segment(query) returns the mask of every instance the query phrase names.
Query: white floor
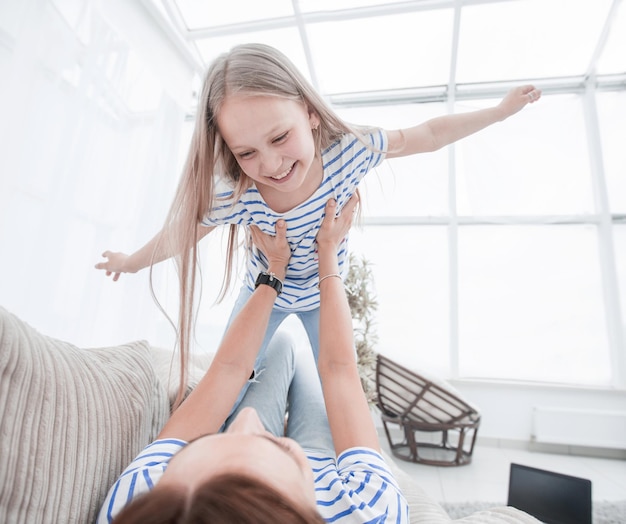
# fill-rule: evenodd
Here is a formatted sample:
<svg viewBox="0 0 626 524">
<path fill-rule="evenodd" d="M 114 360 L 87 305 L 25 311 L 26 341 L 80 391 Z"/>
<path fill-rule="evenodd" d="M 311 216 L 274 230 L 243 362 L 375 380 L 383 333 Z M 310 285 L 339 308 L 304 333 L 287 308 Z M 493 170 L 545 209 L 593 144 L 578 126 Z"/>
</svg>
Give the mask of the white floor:
<svg viewBox="0 0 626 524">
<path fill-rule="evenodd" d="M 457 467 L 437 467 L 417 464 L 394 458 L 398 466 L 414 478 L 425 491 L 437 501 L 450 503 L 465 502 L 491 502 L 497 504 L 506 504 L 510 463 L 514 462 L 530 466 L 585 478 L 592 481 L 592 497 L 594 501 L 617 501 L 626 499 L 626 460 L 597 458 L 529 451 L 523 449 L 496 447 L 477 443 L 473 455 L 472 462 L 468 465 Z M 386 439 L 382 436 L 381 443 L 382 449 L 389 453 L 389 449 Z"/>
</svg>

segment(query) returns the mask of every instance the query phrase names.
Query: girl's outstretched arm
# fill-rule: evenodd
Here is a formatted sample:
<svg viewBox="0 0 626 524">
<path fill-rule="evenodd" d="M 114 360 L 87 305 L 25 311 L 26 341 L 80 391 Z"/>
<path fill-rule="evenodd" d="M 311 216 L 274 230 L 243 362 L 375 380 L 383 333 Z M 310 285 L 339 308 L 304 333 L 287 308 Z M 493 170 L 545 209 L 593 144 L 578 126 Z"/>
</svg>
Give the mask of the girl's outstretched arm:
<svg viewBox="0 0 626 524">
<path fill-rule="evenodd" d="M 342 280 L 338 277 L 339 271 L 337 256 L 338 247 L 345 237 L 352 223 L 353 212 L 358 199 L 356 195 L 343 207 L 340 215 L 336 216 L 336 204 L 333 199 L 327 203 L 323 222 L 317 236 L 320 283 L 320 344 L 318 365 L 329 423 L 336 453 L 338 454 L 351 447 L 367 447 L 380 452 L 378 436 L 371 415 L 368 403 L 363 391 L 357 366 L 353 337 L 353 325 L 350 311 Z"/>
<path fill-rule="evenodd" d="M 389 144 L 387 158 L 399 157 L 418 153 L 434 151 L 479 131 L 518 112 L 528 104 L 536 102 L 541 96 L 541 91 L 529 84 L 511 89 L 498 105 L 493 107 L 470 112 L 446 115 L 432 119 L 414 127 L 387 132 Z"/>
<path fill-rule="evenodd" d="M 168 251 L 167 246 L 173 245 L 168 238 L 168 230 L 163 229 L 143 246 L 131 255 L 119 252 L 106 251 L 101 255 L 108 260 L 96 264 L 94 268 L 106 271 L 106 276 L 113 276 L 113 281 L 117 281 L 121 273 L 135 273 L 147 267 L 152 263 L 157 263 L 165 260 L 177 254 Z M 208 227 L 200 225 L 198 227 L 197 243 L 215 228 L 214 226 Z"/>
<path fill-rule="evenodd" d="M 259 285 L 229 326 L 207 372 L 187 398 L 174 412 L 160 433 L 158 438 L 178 438 L 189 441 L 200 436 L 218 431 L 231 411 L 241 389 L 252 373 L 255 360 L 262 343 L 277 294 L 276 290 L 267 285 Z M 283 282 L 291 253 L 286 237 L 286 223 L 281 220 L 276 223 L 276 236 L 263 235 L 255 226 L 251 226 L 252 237 L 255 243 L 263 252 L 268 260 L 268 273 L 272 273 Z"/>
</svg>

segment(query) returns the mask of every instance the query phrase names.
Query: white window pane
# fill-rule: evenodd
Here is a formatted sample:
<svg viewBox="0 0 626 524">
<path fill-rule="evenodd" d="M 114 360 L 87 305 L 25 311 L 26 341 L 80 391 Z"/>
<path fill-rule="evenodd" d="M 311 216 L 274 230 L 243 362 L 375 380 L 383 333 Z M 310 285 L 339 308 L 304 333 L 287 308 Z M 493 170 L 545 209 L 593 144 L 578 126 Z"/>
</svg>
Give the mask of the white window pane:
<svg viewBox="0 0 626 524">
<path fill-rule="evenodd" d="M 189 29 L 193 29 L 246 22 L 294 15 L 292 0 L 272 0 L 272 2 L 260 2 L 256 0 L 240 0 L 216 3 L 203 0 L 176 0 L 175 2 L 186 25 Z"/>
<path fill-rule="evenodd" d="M 329 11 L 349 9 L 372 6 L 377 6 L 397 3 L 397 0 L 298 0 L 300 9 L 303 13 L 308 12 Z"/>
<path fill-rule="evenodd" d="M 618 74 L 626 72 L 626 8 L 624 2 L 618 3 L 617 13 L 611 23 L 609 36 L 602 54 L 598 60 L 597 69 L 597 74 Z"/>
<path fill-rule="evenodd" d="M 457 146 L 457 208 L 460 215 L 517 215 L 585 214 L 594 213 L 593 199 L 587 145 L 581 99 L 578 95 L 544 96 L 540 102 L 523 110 L 503 122 L 494 125 L 459 142 Z M 457 111 L 474 109 L 495 104 L 495 100 L 467 103 L 457 107 Z"/>
<path fill-rule="evenodd" d="M 519 0 L 467 6 L 463 8 L 461 22 L 457 81 L 464 83 L 530 78 L 567 76 L 584 74 L 588 67 L 608 13 L 611 0 L 580 1 L 562 0 Z"/>
<path fill-rule="evenodd" d="M 363 229 L 353 227 L 350 240 L 350 251 L 358 256 L 363 255 L 370 261 L 379 305 L 375 318 L 378 338 L 377 351 L 408 366 L 447 376 L 449 372 L 449 300 L 447 250 L 447 228 L 434 226 L 405 226 L 401 227 L 369 226 Z"/>
<path fill-rule="evenodd" d="M 310 24 L 307 29 L 312 53 L 315 61 L 322 92 L 327 93 L 353 92 L 386 89 L 396 89 L 408 87 L 447 84 L 449 74 L 453 18 L 451 8 L 407 14 L 375 17 L 352 20 Z"/>
<path fill-rule="evenodd" d="M 626 213 L 626 156 L 624 152 L 624 140 L 626 136 L 626 91 L 621 92 L 597 93 L 597 104 L 599 119 L 602 150 L 610 211 L 614 213 Z"/>
<path fill-rule="evenodd" d="M 382 216 L 440 216 L 448 214 L 448 156 L 446 151 L 442 150 L 437 152 L 387 160 L 373 172 L 367 175 L 361 186 L 362 190 L 364 215 L 369 217 Z M 441 103 L 431 104 L 410 104 L 393 106 L 363 107 L 338 110 L 339 115 L 347 121 L 355 124 L 376 126 L 386 129 L 395 129 L 413 126 L 431 118 L 445 114 L 445 105 Z"/>
<path fill-rule="evenodd" d="M 611 377 L 596 233 L 593 226 L 465 226 L 459 230 L 459 299 L 460 375 L 465 376 L 542 381 L 573 384 L 607 385 Z"/>
<path fill-rule="evenodd" d="M 619 283 L 619 292 L 622 323 L 622 334 L 625 339 L 626 337 L 626 224 L 621 224 L 613 227 L 614 239 L 614 248 L 616 256 L 616 261 L 617 275 Z"/>
<path fill-rule="evenodd" d="M 297 28 L 287 28 L 283 29 L 275 29 L 268 31 L 245 33 L 241 33 L 220 37 L 215 37 L 197 40 L 196 45 L 203 59 L 205 64 L 210 65 L 216 57 L 223 53 L 228 51 L 233 47 L 240 44 L 253 43 L 262 43 L 276 48 L 282 52 L 289 58 L 305 77 L 311 80 L 306 59 Z"/>
</svg>

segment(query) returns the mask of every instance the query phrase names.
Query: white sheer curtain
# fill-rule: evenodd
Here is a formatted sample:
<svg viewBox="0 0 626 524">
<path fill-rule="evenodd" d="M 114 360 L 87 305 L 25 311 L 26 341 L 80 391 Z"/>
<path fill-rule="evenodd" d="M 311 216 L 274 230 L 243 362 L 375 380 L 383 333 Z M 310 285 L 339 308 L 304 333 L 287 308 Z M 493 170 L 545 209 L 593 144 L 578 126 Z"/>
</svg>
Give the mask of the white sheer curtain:
<svg viewBox="0 0 626 524">
<path fill-rule="evenodd" d="M 181 132 L 191 96 L 193 67 L 174 50 L 140 2 L 117 0 L 4 0 L 0 5 L 0 222 L 0 305 L 20 316 L 42 332 L 84 346 L 114 344 L 140 338 L 162 345 L 170 344 L 174 336 L 151 298 L 147 271 L 113 283 L 93 267 L 105 249 L 130 252 L 140 246 L 160 228 L 179 176 L 182 156 Z M 165 289 L 162 277 L 158 289 Z"/>
</svg>

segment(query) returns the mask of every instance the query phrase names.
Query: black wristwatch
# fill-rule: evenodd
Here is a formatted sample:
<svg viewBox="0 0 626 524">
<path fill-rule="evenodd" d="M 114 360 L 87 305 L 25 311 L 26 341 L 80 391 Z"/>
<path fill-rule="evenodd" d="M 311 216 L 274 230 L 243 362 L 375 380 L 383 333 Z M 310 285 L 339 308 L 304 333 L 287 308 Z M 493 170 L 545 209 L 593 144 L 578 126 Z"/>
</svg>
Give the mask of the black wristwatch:
<svg viewBox="0 0 626 524">
<path fill-rule="evenodd" d="M 273 288 L 279 296 L 282 290 L 283 283 L 276 277 L 274 273 L 261 272 L 258 276 L 255 283 L 255 289 L 262 284 L 267 285 Z"/>
</svg>

